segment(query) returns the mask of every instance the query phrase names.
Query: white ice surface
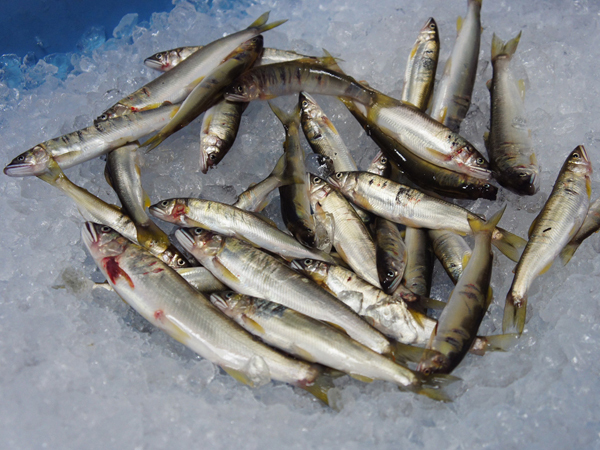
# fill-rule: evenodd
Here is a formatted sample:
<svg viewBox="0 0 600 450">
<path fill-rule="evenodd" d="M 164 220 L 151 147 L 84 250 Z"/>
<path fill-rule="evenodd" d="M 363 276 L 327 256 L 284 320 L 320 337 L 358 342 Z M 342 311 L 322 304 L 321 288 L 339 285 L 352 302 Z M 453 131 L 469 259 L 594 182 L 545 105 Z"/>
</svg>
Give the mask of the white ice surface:
<svg viewBox="0 0 600 450">
<path fill-rule="evenodd" d="M 101 277 L 80 241 L 80 216 L 71 200 L 38 179 L 0 177 L 0 226 L 3 251 L 0 275 L 0 447 L 20 449 L 195 448 L 279 449 L 284 448 L 437 448 L 441 449 L 508 448 L 598 448 L 600 444 L 600 284 L 600 240 L 596 234 L 583 244 L 567 267 L 556 266 L 536 281 L 530 295 L 526 332 L 513 350 L 479 357 L 468 356 L 454 373 L 464 381 L 452 391 L 456 399 L 448 405 L 398 390 L 389 383 L 364 384 L 347 377 L 338 380 L 335 396 L 343 410 L 335 413 L 300 390 L 276 382 L 252 391 L 143 321 L 113 293 L 90 290 L 90 280 Z M 26 91 L 0 86 L 1 161 L 7 162 L 34 144 L 89 125 L 105 108 L 157 75 L 141 63 L 154 52 L 182 45 L 203 44 L 246 26 L 263 12 L 271 9 L 272 20 L 290 18 L 288 23 L 264 35 L 267 46 L 318 54 L 323 47 L 342 59 L 346 72 L 393 96 L 399 97 L 407 54 L 427 17 L 434 16 L 441 30 L 442 50 L 439 74 L 454 42 L 456 16 L 466 14 L 466 0 L 382 0 L 377 3 L 335 0 L 328 2 L 261 0 L 220 13 L 218 3 L 204 15 L 187 2 L 177 4 L 172 12 L 154 15 L 152 23 L 134 25 L 132 35 L 110 40 L 92 52 L 71 58 L 76 71 L 63 81 L 55 77 L 56 67 L 41 61 L 34 69 L 47 79 L 39 87 Z M 482 150 L 489 111 L 489 98 L 484 82 L 491 77 L 489 58 L 493 31 L 505 40 L 524 30 L 514 62 L 514 71 L 527 82 L 526 106 L 541 171 L 541 192 L 532 198 L 520 198 L 502 189 L 497 202 L 479 200 L 470 205 L 485 215 L 509 204 L 501 225 L 523 236 L 549 193 L 565 156 L 578 144 L 584 144 L 595 166 L 600 154 L 600 4 L 595 1 L 484 1 L 482 15 L 483 34 L 479 69 L 472 108 L 463 125 L 463 134 Z M 148 155 L 143 170 L 143 183 L 153 201 L 174 196 L 202 195 L 231 202 L 245 187 L 269 174 L 280 153 L 284 130 L 265 103 L 254 103 L 243 117 L 239 139 L 219 167 L 205 175 L 197 172 L 198 120 Z M 375 146 L 335 98 L 318 97 L 363 169 L 377 152 Z M 513 264 L 497 254 L 493 276 L 495 300 L 480 332 L 500 333 L 504 298 L 511 282 Z M 104 162 L 98 159 L 70 169 L 66 175 L 105 200 L 117 202 L 103 176 Z M 451 290 L 446 275 L 438 271 L 434 293 L 441 299 Z M 296 97 L 276 100 L 279 105 L 291 110 Z M 593 199 L 600 193 L 598 174 L 593 175 Z M 115 35 L 123 35 L 133 21 L 127 19 Z M 276 218 L 277 200 L 267 210 Z M 52 289 L 68 280 L 69 289 Z"/>
</svg>

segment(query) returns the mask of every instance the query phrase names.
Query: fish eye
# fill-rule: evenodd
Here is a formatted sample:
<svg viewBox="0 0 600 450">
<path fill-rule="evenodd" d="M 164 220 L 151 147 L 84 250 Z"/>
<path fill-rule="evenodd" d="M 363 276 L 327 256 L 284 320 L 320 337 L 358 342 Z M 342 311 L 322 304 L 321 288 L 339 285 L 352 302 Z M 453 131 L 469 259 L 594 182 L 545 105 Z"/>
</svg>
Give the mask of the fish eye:
<svg viewBox="0 0 600 450">
<path fill-rule="evenodd" d="M 101 232 L 103 233 L 107 233 L 111 231 L 111 228 L 107 226 L 102 226 L 100 229 Z"/>
<path fill-rule="evenodd" d="M 213 161 L 217 159 L 217 155 L 213 153 L 214 154 L 211 154 L 209 155 L 209 159 Z"/>
<path fill-rule="evenodd" d="M 486 189 L 490 189 L 491 187 L 491 185 L 490 184 L 487 184 L 483 185 L 483 188 Z"/>
<path fill-rule="evenodd" d="M 178 260 L 177 258 L 177 265 L 181 266 L 185 265 L 185 260 L 184 262 L 183 258 L 179 258 Z"/>
<path fill-rule="evenodd" d="M 234 294 L 231 292 L 229 292 L 224 296 L 229 299 L 233 297 Z"/>
<path fill-rule="evenodd" d="M 578 153 L 573 153 L 573 158 L 578 159 L 580 156 Z"/>
<path fill-rule="evenodd" d="M 313 260 L 311 259 L 305 259 L 304 262 L 306 265 L 311 265 L 313 262 Z"/>
<path fill-rule="evenodd" d="M 159 53 L 159 54 L 156 55 L 156 59 L 160 61 L 161 60 L 163 59 L 163 55 Z"/>
<path fill-rule="evenodd" d="M 240 85 L 238 85 L 235 89 L 238 93 L 243 94 L 244 90 L 242 86 Z"/>
<path fill-rule="evenodd" d="M 169 201 L 167 200 L 163 201 L 160 204 L 165 207 L 169 205 Z"/>
<path fill-rule="evenodd" d="M 99 116 L 99 119 L 103 121 L 108 119 L 108 118 L 107 114 L 101 114 L 103 115 Z"/>
<path fill-rule="evenodd" d="M 302 107 L 305 108 L 308 106 L 308 102 L 305 100 L 303 101 L 302 102 Z"/>
<path fill-rule="evenodd" d="M 430 368 L 426 368 L 422 370 L 422 373 L 427 376 L 429 376 L 431 374 L 431 370 Z"/>
<path fill-rule="evenodd" d="M 17 158 L 17 161 L 21 162 L 25 160 L 25 156 L 21 155 Z"/>
<path fill-rule="evenodd" d="M 387 277 L 390 278 L 394 277 L 396 274 L 396 272 L 394 271 L 388 271 L 386 274 Z"/>
<path fill-rule="evenodd" d="M 314 177 L 313 179 L 313 183 L 317 184 L 321 182 L 319 181 L 321 181 L 319 177 Z"/>
<path fill-rule="evenodd" d="M 383 157 L 379 160 L 384 164 L 386 164 L 388 160 L 387 159 L 386 157 Z"/>
<path fill-rule="evenodd" d="M 336 173 L 335 177 L 338 179 L 341 179 L 342 178 L 342 174 L 343 173 L 340 172 Z"/>
<path fill-rule="evenodd" d="M 485 161 L 482 157 L 478 157 L 480 158 L 477 158 L 476 163 L 479 165 L 483 165 Z"/>
<path fill-rule="evenodd" d="M 196 228 L 193 230 L 194 234 L 199 235 L 203 232 L 203 229 L 201 228 Z"/>
</svg>

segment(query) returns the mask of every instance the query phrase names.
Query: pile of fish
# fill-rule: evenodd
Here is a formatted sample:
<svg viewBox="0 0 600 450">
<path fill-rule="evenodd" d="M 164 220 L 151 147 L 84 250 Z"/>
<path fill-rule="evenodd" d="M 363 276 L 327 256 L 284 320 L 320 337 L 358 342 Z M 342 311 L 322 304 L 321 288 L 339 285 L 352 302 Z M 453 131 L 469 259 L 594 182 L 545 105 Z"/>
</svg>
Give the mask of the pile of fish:
<svg viewBox="0 0 600 450">
<path fill-rule="evenodd" d="M 450 199 L 496 199 L 497 184 L 520 195 L 534 195 L 539 189 L 539 169 L 524 115 L 523 84 L 513 78 L 510 65 L 521 35 L 505 42 L 494 35 L 491 53 L 494 77 L 488 82 L 491 98 L 490 132 L 485 139 L 489 161 L 458 132 L 469 109 L 480 48 L 480 0 L 469 0 L 467 15 L 459 24 L 457 39 L 440 81 L 434 88 L 440 46 L 436 22 L 431 17 L 422 28 L 409 55 L 401 99 L 394 99 L 341 71 L 339 60 L 328 53 L 319 57 L 263 47 L 263 34 L 286 21 L 268 22 L 267 12 L 245 29 L 202 46 L 179 48 L 154 54 L 144 62 L 163 74 L 102 112 L 91 126 L 37 145 L 18 156 L 3 169 L 8 176 L 36 176 L 73 198 L 86 221 L 81 238 L 112 289 L 148 321 L 248 386 L 261 386 L 273 379 L 301 387 L 326 403 L 333 379 L 346 373 L 362 381 L 383 380 L 438 400 L 450 400 L 442 387 L 457 379 L 450 374 L 469 351 L 481 355 L 492 350 L 505 350 L 524 330 L 528 288 L 559 256 L 566 265 L 582 241 L 600 228 L 600 200 L 590 204 L 591 163 L 582 145 L 568 154 L 550 196 L 532 225 L 527 241 L 498 226 L 504 211 L 502 207 L 488 220 L 456 204 Z M 205 173 L 222 161 L 233 144 L 247 103 L 292 94 L 299 100 L 290 113 L 270 105 L 286 131 L 283 153 L 268 178 L 246 189 L 232 205 L 200 198 L 173 198 L 152 204 L 142 187 L 137 157 L 143 148 L 150 150 L 203 114 L 200 142 L 200 169 Z M 337 96 L 382 150 L 365 172 L 360 170 L 338 132 L 311 94 Z M 516 263 L 514 281 L 506 297 L 502 336 L 477 336 L 491 299 L 492 245 Z M 106 154 L 106 179 L 118 194 L 122 207 L 108 204 L 69 180 L 62 170 Z M 446 303 L 429 297 L 435 254 L 456 286 Z M 279 190 L 285 232 L 261 213 L 275 188 Z M 308 173 L 301 138 L 302 133 L 320 160 L 319 173 Z M 174 243 L 152 218 L 179 225 Z M 464 235 L 474 235 L 473 249 L 464 241 Z"/>
</svg>

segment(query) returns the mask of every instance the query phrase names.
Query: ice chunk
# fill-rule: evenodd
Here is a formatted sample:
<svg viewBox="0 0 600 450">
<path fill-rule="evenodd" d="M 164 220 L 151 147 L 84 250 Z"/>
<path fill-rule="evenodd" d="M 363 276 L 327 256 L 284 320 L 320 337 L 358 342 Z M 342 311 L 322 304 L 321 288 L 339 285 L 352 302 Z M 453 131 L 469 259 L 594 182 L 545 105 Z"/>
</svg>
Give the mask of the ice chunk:
<svg viewBox="0 0 600 450">
<path fill-rule="evenodd" d="M 101 26 L 92 26 L 86 30 L 77 44 L 78 49 L 83 52 L 90 52 L 94 50 L 100 46 L 106 41 L 106 37 L 105 28 Z"/>
<path fill-rule="evenodd" d="M 6 54 L 1 56 L 0 57 L 0 81 L 5 84 L 10 88 L 18 88 L 24 83 L 24 77 L 21 68 L 21 58 L 14 54 Z"/>
<path fill-rule="evenodd" d="M 118 24 L 113 31 L 113 37 L 118 39 L 131 36 L 133 31 L 136 26 L 138 22 L 138 13 L 131 13 L 125 15 Z"/>
</svg>

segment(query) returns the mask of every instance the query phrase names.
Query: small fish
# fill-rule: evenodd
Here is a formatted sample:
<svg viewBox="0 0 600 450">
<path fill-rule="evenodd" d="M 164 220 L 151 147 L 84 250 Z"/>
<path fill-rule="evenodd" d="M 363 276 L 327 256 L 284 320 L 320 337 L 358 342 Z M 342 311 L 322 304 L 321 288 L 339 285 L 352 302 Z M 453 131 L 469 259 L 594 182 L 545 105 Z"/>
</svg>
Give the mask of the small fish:
<svg viewBox="0 0 600 450">
<path fill-rule="evenodd" d="M 288 234 L 283 232 L 260 216 L 220 202 L 190 198 L 180 198 L 164 200 L 153 205 L 148 209 L 151 215 L 165 221 L 187 227 L 202 227 L 229 236 L 233 236 L 290 259 L 302 257 L 307 257 L 332 261 L 330 256 L 318 250 L 305 247 Z"/>
<path fill-rule="evenodd" d="M 423 297 L 428 297 L 430 293 L 434 259 L 430 241 L 427 234 L 427 230 L 407 227 L 405 235 L 405 242 L 407 250 L 407 256 L 404 274 L 404 285 L 412 292 Z M 419 306 L 423 302 L 417 302 Z"/>
<path fill-rule="evenodd" d="M 377 379 L 392 382 L 403 388 L 419 392 L 422 380 L 410 370 L 373 351 L 350 338 L 346 334 L 335 328 L 285 307 L 265 300 L 229 291 L 211 295 L 210 299 L 213 304 L 242 327 L 268 344 L 306 361 L 323 364 L 366 381 Z"/>
<path fill-rule="evenodd" d="M 469 109 L 476 75 L 480 46 L 481 25 L 480 16 L 482 0 L 468 0 L 468 10 L 465 19 L 459 17 L 457 23 L 458 34 L 450 57 L 446 63 L 442 77 L 437 86 L 433 98 L 431 112 L 431 118 L 445 125 L 453 131 L 457 132 Z"/>
<path fill-rule="evenodd" d="M 314 219 L 311 213 L 309 194 L 309 186 L 306 180 L 305 154 L 300 142 L 299 132 L 300 122 L 299 109 L 295 108 L 291 113 L 287 114 L 273 104 L 269 103 L 271 109 L 283 125 L 286 137 L 283 146 L 286 162 L 284 177 L 295 180 L 296 182 L 279 187 L 282 219 L 287 228 L 300 243 L 309 247 L 319 247 L 319 239 Z"/>
<path fill-rule="evenodd" d="M 165 104 L 175 104 L 183 102 L 196 86 L 213 71 L 237 48 L 243 43 L 264 32 L 280 25 L 286 21 L 278 21 L 268 24 L 269 12 L 262 15 L 246 29 L 216 40 L 194 52 L 171 69 L 118 102 L 112 106 L 96 119 L 96 123 L 104 121 L 133 112 L 153 109 Z"/>
<path fill-rule="evenodd" d="M 237 79 L 235 83 L 226 90 L 225 97 L 228 101 L 248 102 L 259 99 L 268 100 L 280 96 L 304 92 L 327 95 L 346 97 L 364 104 L 369 104 L 373 101 L 371 93 L 355 80 L 348 76 L 327 68 L 331 64 L 318 64 L 312 60 L 300 60 L 255 67 Z M 330 58 L 331 63 L 335 62 L 334 58 Z"/>
<path fill-rule="evenodd" d="M 527 126 L 522 95 L 525 94 L 520 89 L 513 77 L 510 68 L 510 62 L 519 42 L 521 33 L 517 37 L 505 43 L 494 34 L 492 41 L 492 55 L 493 77 L 488 84 L 491 96 L 491 122 L 490 131 L 486 139 L 486 145 L 490 159 L 491 168 L 495 177 L 501 185 L 520 195 L 534 195 L 539 189 L 539 169 L 536 157 L 532 147 L 531 132 Z"/>
<path fill-rule="evenodd" d="M 437 325 L 425 352 L 423 359 L 419 363 L 418 370 L 424 374 L 439 373 L 448 374 L 460 363 L 475 341 L 477 332 L 488 308 L 492 300 L 492 294 L 490 286 L 493 258 L 491 243 L 493 231 L 503 214 L 505 208 L 495 214 L 487 223 L 477 217 L 468 219 L 476 239 L 472 256 L 440 316 Z"/>
<path fill-rule="evenodd" d="M 316 215 L 329 216 L 333 222 L 333 235 L 331 239 L 336 250 L 343 260 L 361 277 L 376 287 L 380 288 L 377 266 L 376 247 L 368 229 L 350 204 L 343 196 L 320 177 L 313 175 L 310 176 L 309 193 L 311 204 Z"/>
<path fill-rule="evenodd" d="M 175 268 L 187 267 L 191 265 L 185 257 L 170 241 L 166 233 L 155 224 L 146 213 L 146 209 L 150 204 L 150 199 L 142 187 L 140 169 L 138 163 L 138 153 L 139 143 L 136 142 L 113 150 L 108 153 L 105 169 L 105 176 L 110 185 L 118 195 L 124 210 L 135 224 L 137 231 L 137 242 L 145 248 L 149 249 L 151 253 Z"/>
<path fill-rule="evenodd" d="M 120 297 L 151 323 L 201 356 L 218 365 L 239 381 L 253 387 L 264 385 L 272 379 L 299 386 L 327 403 L 327 388 L 322 384 L 321 369 L 311 364 L 288 357 L 255 340 L 251 335 L 225 316 L 209 302 L 207 298 L 191 286 L 178 274 L 139 246 L 121 236 L 109 227 L 87 222 L 83 228 L 82 239 L 92 257 L 110 284 Z"/>
<path fill-rule="evenodd" d="M 476 216 L 466 209 L 438 198 L 427 195 L 420 191 L 367 172 L 341 172 L 328 179 L 345 197 L 365 210 L 394 222 L 415 228 L 442 229 L 450 230 L 463 235 L 471 233 L 467 218 Z M 505 230 L 500 230 L 493 235 L 493 242 L 501 252 L 514 261 L 518 261 L 520 248 L 525 247 L 525 240 Z"/>
<path fill-rule="evenodd" d="M 47 168 L 48 161 L 53 158 L 63 170 L 104 154 L 114 149 L 135 141 L 161 128 L 175 113 L 179 107 L 178 105 L 168 105 L 155 110 L 130 114 L 125 117 L 120 117 L 110 120 L 49 140 L 37 145 L 13 159 L 4 169 L 5 174 L 11 176 L 22 176 L 41 175 Z"/>
<path fill-rule="evenodd" d="M 377 218 L 374 225 L 375 231 L 376 255 L 377 269 L 381 286 L 384 291 L 389 294 L 393 294 L 401 283 L 405 271 L 407 256 L 407 249 L 397 224 L 382 218 Z"/>
<path fill-rule="evenodd" d="M 433 18 L 429 18 L 421 29 L 417 39 L 409 56 L 406 68 L 405 76 L 401 100 L 411 104 L 423 111 L 426 109 L 429 104 L 433 90 L 440 46 L 437 24 Z"/>
<path fill-rule="evenodd" d="M 444 230 L 429 230 L 428 232 L 431 239 L 434 253 L 442 265 L 454 284 L 456 284 L 468 262 L 472 254 L 471 249 L 464 239 L 459 235 L 450 231 Z"/>
<path fill-rule="evenodd" d="M 242 115 L 248 104 L 246 103 L 229 102 L 225 100 L 221 100 L 207 110 L 204 115 L 201 128 L 200 137 L 200 166 L 202 173 L 207 173 L 209 168 L 214 168 L 220 162 L 230 149 L 236 139 L 241 120 Z"/>
<path fill-rule="evenodd" d="M 528 291 L 535 278 L 549 269 L 556 257 L 578 232 L 582 225 L 589 207 L 592 167 L 586 151 L 583 146 L 578 146 L 567 158 L 560 171 L 549 198 L 530 228 L 529 240 L 515 269 L 513 282 L 506 298 L 503 322 L 503 332 L 522 334 L 525 323 Z"/>
<path fill-rule="evenodd" d="M 265 299 L 286 306 L 310 317 L 339 326 L 354 339 L 378 353 L 385 354 L 392 354 L 393 346 L 385 337 L 365 322 L 351 309 L 309 279 L 295 272 L 279 259 L 238 239 L 218 235 L 199 228 L 177 230 L 176 237 L 183 247 L 225 284 L 231 289 L 241 293 Z"/>
</svg>

